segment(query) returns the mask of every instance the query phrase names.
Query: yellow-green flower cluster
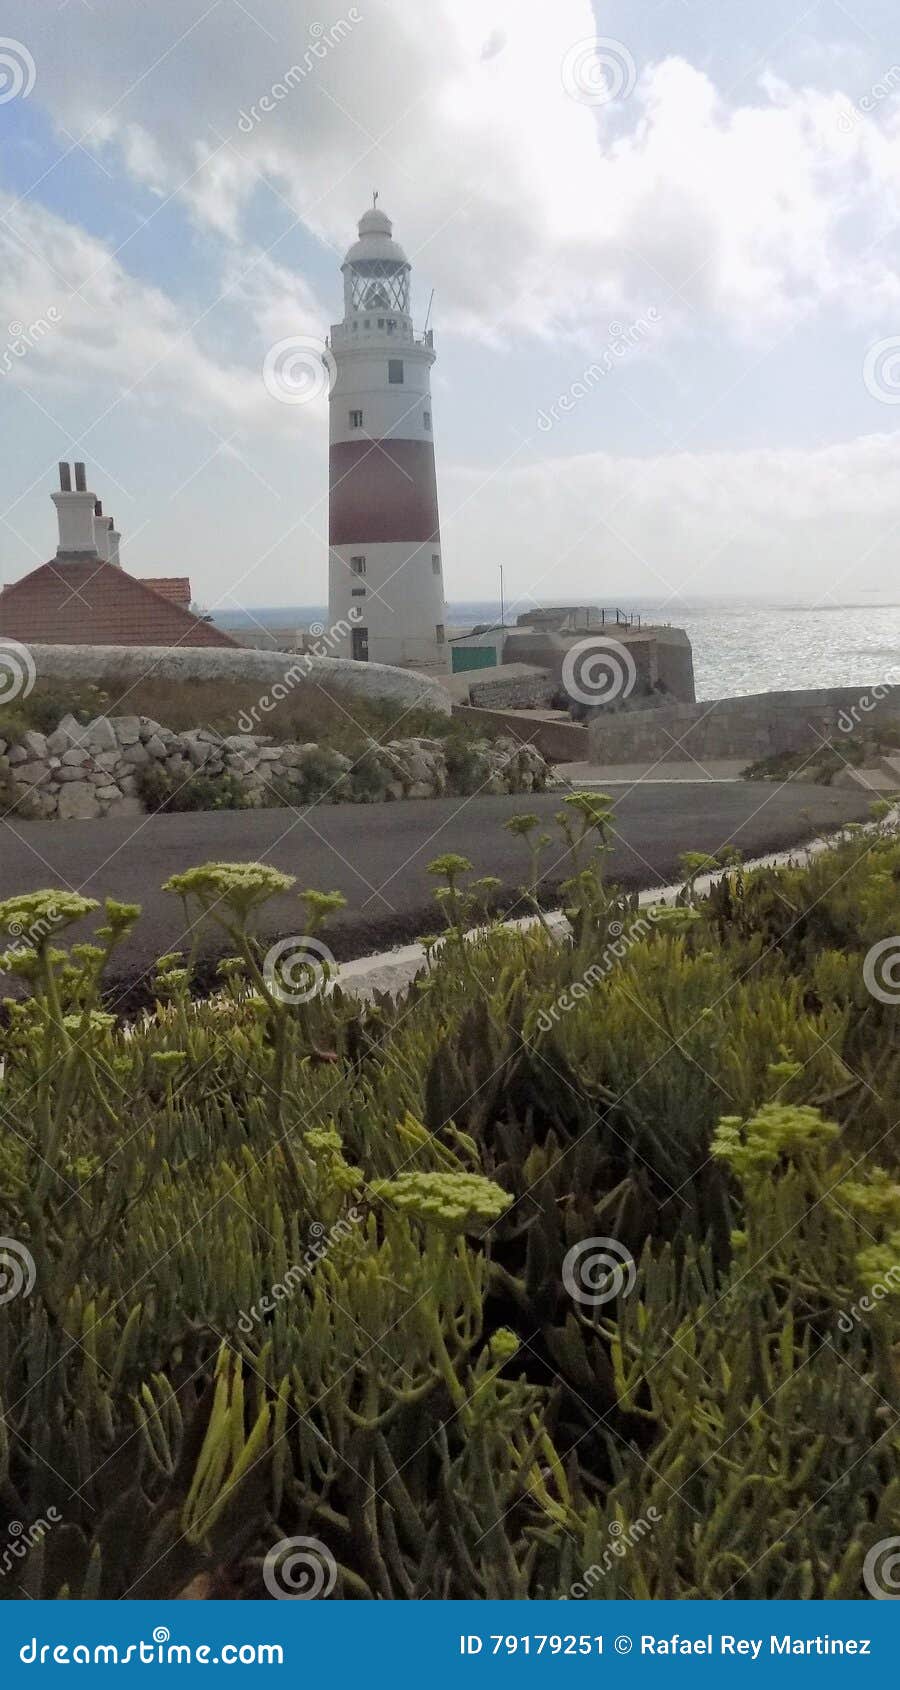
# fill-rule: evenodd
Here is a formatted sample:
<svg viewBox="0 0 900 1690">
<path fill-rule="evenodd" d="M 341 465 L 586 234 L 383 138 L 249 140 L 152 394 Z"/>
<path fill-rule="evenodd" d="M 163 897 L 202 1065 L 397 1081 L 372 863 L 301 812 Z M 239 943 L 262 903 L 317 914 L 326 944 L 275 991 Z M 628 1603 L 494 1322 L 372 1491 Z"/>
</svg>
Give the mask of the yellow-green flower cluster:
<svg viewBox="0 0 900 1690">
<path fill-rule="evenodd" d="M 820 1111 L 810 1106 L 774 1103 L 766 1103 L 751 1119 L 744 1121 L 738 1116 L 721 1117 L 712 1145 L 712 1155 L 728 1164 L 739 1178 L 746 1179 L 774 1170 L 782 1158 L 795 1159 L 804 1152 L 819 1150 L 838 1135 L 839 1129 L 836 1124 L 824 1120 Z"/>
<path fill-rule="evenodd" d="M 433 1172 L 399 1173 L 394 1179 L 374 1182 L 370 1187 L 372 1194 L 390 1207 L 450 1233 L 464 1233 L 481 1231 L 500 1217 L 513 1201 L 512 1196 L 486 1177 L 467 1173 Z"/>
</svg>

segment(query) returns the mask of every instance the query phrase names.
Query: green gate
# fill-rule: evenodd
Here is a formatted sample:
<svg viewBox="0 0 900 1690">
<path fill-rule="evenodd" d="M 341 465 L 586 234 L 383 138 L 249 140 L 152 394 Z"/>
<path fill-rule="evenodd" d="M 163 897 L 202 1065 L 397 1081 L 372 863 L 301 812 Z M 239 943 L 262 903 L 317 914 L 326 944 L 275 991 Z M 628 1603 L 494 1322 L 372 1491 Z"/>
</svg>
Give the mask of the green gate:
<svg viewBox="0 0 900 1690">
<path fill-rule="evenodd" d="M 491 646 L 477 647 L 467 647 L 454 645 L 452 649 L 452 672 L 462 672 L 493 667 L 497 666 L 497 657 L 496 648 Z"/>
</svg>

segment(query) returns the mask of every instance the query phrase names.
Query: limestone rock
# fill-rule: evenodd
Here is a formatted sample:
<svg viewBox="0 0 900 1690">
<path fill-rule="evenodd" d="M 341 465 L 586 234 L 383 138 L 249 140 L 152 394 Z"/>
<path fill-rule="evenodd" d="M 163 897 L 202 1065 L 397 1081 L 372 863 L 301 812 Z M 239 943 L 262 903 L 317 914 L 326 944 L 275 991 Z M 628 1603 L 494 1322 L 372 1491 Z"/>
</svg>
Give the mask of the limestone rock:
<svg viewBox="0 0 900 1690">
<path fill-rule="evenodd" d="M 100 815 L 100 808 L 94 788 L 88 782 L 71 782 L 64 786 L 59 795 L 59 816 L 61 820 L 78 819 L 92 819 Z"/>
<path fill-rule="evenodd" d="M 110 817 L 122 817 L 139 816 L 145 814 L 144 807 L 138 797 L 130 795 L 118 796 L 112 801 L 106 811 L 106 815 Z"/>
<path fill-rule="evenodd" d="M 112 721 L 108 717 L 99 716 L 90 725 L 88 732 L 88 744 L 93 751 L 116 751 L 118 744 L 117 733 Z"/>
<path fill-rule="evenodd" d="M 136 739 L 125 744 L 122 749 L 120 762 L 132 768 L 147 764 L 150 760 L 147 749 Z"/>
<path fill-rule="evenodd" d="M 28 754 L 29 760 L 46 760 L 48 753 L 47 738 L 41 733 L 34 730 L 27 730 L 22 734 L 21 744 Z"/>
<path fill-rule="evenodd" d="M 79 723 L 70 712 L 62 718 L 54 735 L 54 741 L 59 735 L 64 737 L 66 747 L 87 747 L 89 736 L 89 728 Z M 54 745 L 54 753 L 58 750 L 58 746 Z"/>
<path fill-rule="evenodd" d="M 46 761 L 31 761 L 16 765 L 15 777 L 18 782 L 31 786 L 42 784 L 50 778 L 50 770 Z"/>
</svg>

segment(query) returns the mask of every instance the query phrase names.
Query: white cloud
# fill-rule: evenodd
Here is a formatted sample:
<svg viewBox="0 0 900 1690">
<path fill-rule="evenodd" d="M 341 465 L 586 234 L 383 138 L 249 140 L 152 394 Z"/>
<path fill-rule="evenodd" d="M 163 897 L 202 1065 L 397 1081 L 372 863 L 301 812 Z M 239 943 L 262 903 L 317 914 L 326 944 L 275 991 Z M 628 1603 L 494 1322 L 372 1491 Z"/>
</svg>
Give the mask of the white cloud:
<svg viewBox="0 0 900 1690">
<path fill-rule="evenodd" d="M 784 322 L 825 296 L 861 309 L 870 298 L 897 299 L 896 263 L 882 246 L 865 255 L 899 201 L 900 125 L 889 100 L 844 134 L 839 120 L 852 95 L 791 86 L 763 69 L 757 84 L 743 81 L 729 99 L 708 74 L 675 57 L 635 64 L 636 86 L 629 98 L 612 105 L 584 104 L 563 86 L 562 62 L 573 43 L 590 43 L 595 28 L 589 0 L 558 0 L 552 18 L 518 0 L 432 0 L 425 22 L 418 0 L 360 0 L 358 20 L 245 136 L 237 123 L 312 46 L 311 26 L 333 23 L 351 10 L 335 0 L 334 18 L 323 18 L 319 0 L 256 0 L 253 21 L 229 0 L 185 14 L 184 0 L 133 9 L 133 29 L 122 28 L 123 0 L 96 0 L 92 12 L 79 12 L 70 51 L 61 53 L 56 37 L 66 26 L 13 0 L 11 11 L 39 64 L 38 92 L 73 133 L 83 129 L 108 166 L 115 155 L 138 182 L 157 193 L 177 191 L 198 222 L 231 241 L 243 239 L 259 176 L 272 181 L 300 211 L 310 229 L 342 248 L 374 178 L 408 245 L 437 287 L 443 324 L 482 333 L 584 334 L 609 315 L 640 308 L 650 291 L 684 290 L 667 317 L 673 331 L 697 310 L 713 312 L 740 337 Z"/>
<path fill-rule="evenodd" d="M 308 335 L 324 328 L 324 316 L 303 280 L 249 249 L 224 270 L 219 296 L 236 316 L 225 347 L 220 317 L 212 334 L 204 306 L 192 317 L 163 291 L 133 277 L 111 247 L 32 201 L 15 203 L 0 196 L 0 321 L 26 329 L 43 318 L 52 328 L 31 337 L 26 352 L 11 358 L 5 380 L 42 389 L 45 399 L 54 392 L 78 391 L 91 395 L 90 423 L 108 406 L 133 393 L 145 407 L 175 406 L 190 415 L 264 431 L 283 429 L 284 411 L 265 390 L 260 369 L 269 344 L 302 323 Z M 321 427 L 324 412 L 301 406 L 300 424 Z"/>
<path fill-rule="evenodd" d="M 596 453 L 505 469 L 499 476 L 473 466 L 444 473 L 442 525 L 447 557 L 504 559 L 509 592 L 525 602 L 578 592 L 590 602 L 609 602 L 614 592 L 672 600 L 672 620 L 677 620 L 679 599 L 721 591 L 830 598 L 852 595 L 859 586 L 877 584 L 896 590 L 896 555 L 900 539 L 900 437 L 875 435 L 817 450 L 758 450 L 738 452 L 679 452 L 639 458 Z M 481 573 L 481 594 L 472 573 L 455 595 L 490 596 L 496 585 Z"/>
</svg>

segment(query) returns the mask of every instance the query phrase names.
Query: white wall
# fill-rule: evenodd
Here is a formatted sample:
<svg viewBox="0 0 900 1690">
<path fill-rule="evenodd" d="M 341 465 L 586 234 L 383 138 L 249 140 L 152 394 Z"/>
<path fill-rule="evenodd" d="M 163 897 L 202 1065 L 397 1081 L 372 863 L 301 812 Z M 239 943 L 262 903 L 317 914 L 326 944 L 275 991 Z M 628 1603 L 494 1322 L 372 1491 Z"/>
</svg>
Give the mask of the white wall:
<svg viewBox="0 0 900 1690">
<path fill-rule="evenodd" d="M 430 367 L 435 355 L 429 348 L 404 346 L 385 343 L 376 350 L 369 349 L 336 352 L 336 373 L 330 400 L 330 442 L 359 441 L 367 436 L 373 439 L 432 439 L 432 431 L 424 426 L 424 413 L 431 410 L 430 385 Z M 388 380 L 388 359 L 401 357 L 404 367 L 404 383 L 391 385 Z M 362 409 L 363 429 L 350 427 L 349 414 L 351 409 Z"/>
<path fill-rule="evenodd" d="M 444 673 L 449 666 L 449 648 L 437 646 L 436 627 L 444 624 L 445 613 L 442 574 L 433 572 L 432 558 L 441 556 L 440 545 L 428 542 L 418 547 L 406 541 L 334 548 L 330 551 L 330 624 L 348 620 L 352 609 L 356 625 L 369 628 L 369 661 L 392 664 L 423 666 Z M 367 569 L 364 576 L 354 575 L 349 564 L 352 556 L 364 555 Z M 353 645 L 349 636 L 340 642 L 340 654 L 349 656 Z"/>
<path fill-rule="evenodd" d="M 330 657 L 306 659 L 295 654 L 219 648 L 34 645 L 30 647 L 39 683 L 48 679 L 99 682 L 131 681 L 154 678 L 188 682 L 192 680 L 227 680 L 259 683 L 261 695 L 278 682 L 296 689 L 330 681 L 364 697 L 392 700 L 408 707 L 419 703 L 449 715 L 452 705 L 448 694 L 435 680 L 373 662 L 363 664 Z M 117 710 L 111 698 L 109 708 L 114 715 L 127 712 L 127 699 Z"/>
</svg>

